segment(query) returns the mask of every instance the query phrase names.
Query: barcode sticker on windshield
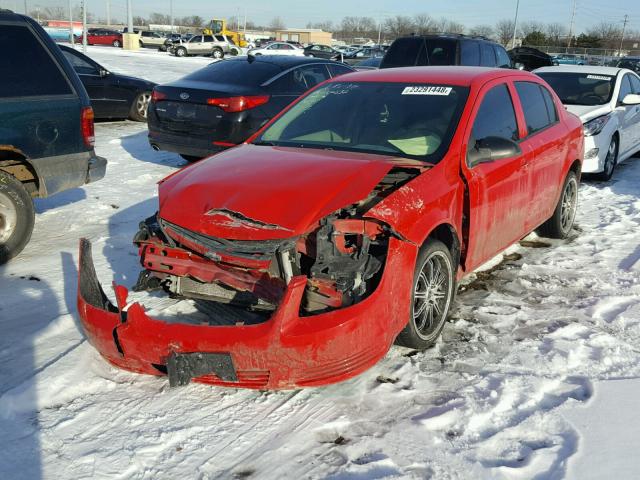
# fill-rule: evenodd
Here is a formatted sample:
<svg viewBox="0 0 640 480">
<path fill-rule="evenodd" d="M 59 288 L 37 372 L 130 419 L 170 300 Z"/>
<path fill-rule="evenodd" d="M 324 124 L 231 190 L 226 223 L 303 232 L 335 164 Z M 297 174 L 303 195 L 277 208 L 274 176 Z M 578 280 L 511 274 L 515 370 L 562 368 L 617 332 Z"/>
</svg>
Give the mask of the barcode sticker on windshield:
<svg viewBox="0 0 640 480">
<path fill-rule="evenodd" d="M 441 95 L 446 96 L 451 93 L 452 89 L 451 87 L 433 86 L 408 86 L 402 91 L 402 95 Z"/>
<path fill-rule="evenodd" d="M 587 79 L 600 80 L 610 81 L 611 77 L 598 75 L 587 75 Z"/>
</svg>

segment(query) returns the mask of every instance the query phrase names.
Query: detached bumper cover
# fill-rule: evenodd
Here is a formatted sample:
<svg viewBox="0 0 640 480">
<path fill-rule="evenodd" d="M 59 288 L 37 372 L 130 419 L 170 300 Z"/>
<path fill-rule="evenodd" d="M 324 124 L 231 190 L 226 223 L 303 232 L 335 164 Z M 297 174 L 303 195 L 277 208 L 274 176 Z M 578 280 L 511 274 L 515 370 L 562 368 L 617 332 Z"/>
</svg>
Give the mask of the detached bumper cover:
<svg viewBox="0 0 640 480">
<path fill-rule="evenodd" d="M 266 322 L 254 325 L 214 326 L 164 322 L 148 317 L 140 303 L 127 304 L 127 288 L 114 285 L 117 307 L 108 300 L 97 279 L 91 256 L 91 244 L 83 239 L 80 243 L 80 267 L 78 297 L 78 308 L 85 333 L 92 344 L 111 364 L 130 371 L 155 375 L 169 375 L 171 385 L 184 385 L 190 381 L 234 387 L 262 389 L 282 389 L 329 384 L 345 380 L 367 370 L 383 357 L 408 319 L 412 276 L 416 246 L 396 239 L 390 240 L 387 264 L 378 288 L 366 299 L 355 305 L 326 313 L 305 317 L 299 315 L 301 301 L 307 281 L 305 276 L 297 276 L 290 281 L 279 307 Z"/>
</svg>

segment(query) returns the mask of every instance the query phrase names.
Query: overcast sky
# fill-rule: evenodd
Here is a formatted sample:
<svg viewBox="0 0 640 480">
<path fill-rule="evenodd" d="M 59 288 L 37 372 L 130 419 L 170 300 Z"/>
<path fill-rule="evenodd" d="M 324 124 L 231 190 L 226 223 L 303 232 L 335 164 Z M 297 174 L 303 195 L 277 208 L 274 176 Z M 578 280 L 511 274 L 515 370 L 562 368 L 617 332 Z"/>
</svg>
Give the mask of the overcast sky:
<svg viewBox="0 0 640 480">
<path fill-rule="evenodd" d="M 464 24 L 468 27 L 481 24 L 494 24 L 501 19 L 514 17 L 516 0 L 451 0 L 447 1 L 417 0 L 390 1 L 378 0 L 317 0 L 313 1 L 293 0 L 238 0 L 234 1 L 198 0 L 173 0 L 174 16 L 198 15 L 204 18 L 227 18 L 234 15 L 244 16 L 258 24 L 268 24 L 273 17 L 280 16 L 288 27 L 304 27 L 307 23 L 330 19 L 336 22 L 345 16 L 368 16 L 383 19 L 387 16 L 427 13 L 434 17 L 446 17 Z M 603 20 L 622 23 L 625 12 L 629 16 L 629 28 L 640 31 L 640 2 L 636 0 L 577 0 L 576 24 L 579 31 Z M 545 22 L 563 22 L 569 25 L 573 0 L 521 0 L 519 19 L 524 20 L 535 20 Z M 152 12 L 169 13 L 171 0 L 132 0 L 134 14 L 146 17 Z M 106 17 L 106 5 L 108 0 L 87 0 L 89 11 L 100 17 Z M 126 19 L 126 0 L 110 0 L 112 17 Z M 30 10 L 35 6 L 67 6 L 67 0 L 27 0 Z M 0 0 L 0 6 L 20 11 L 24 9 L 24 0 Z"/>
</svg>

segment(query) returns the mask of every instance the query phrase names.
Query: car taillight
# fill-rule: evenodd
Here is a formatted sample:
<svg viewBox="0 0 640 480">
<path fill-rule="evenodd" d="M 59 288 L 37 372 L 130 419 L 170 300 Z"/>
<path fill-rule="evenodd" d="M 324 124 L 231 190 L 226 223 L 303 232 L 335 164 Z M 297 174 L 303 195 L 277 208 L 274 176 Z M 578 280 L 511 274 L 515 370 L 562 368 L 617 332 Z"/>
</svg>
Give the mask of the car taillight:
<svg viewBox="0 0 640 480">
<path fill-rule="evenodd" d="M 244 96 L 221 98 L 211 98 L 207 99 L 207 104 L 219 107 L 224 111 L 229 113 L 238 112 L 254 108 L 268 102 L 270 98 L 269 94 L 260 96 Z"/>
<path fill-rule="evenodd" d="M 86 146 L 93 148 L 95 143 L 94 122 L 94 113 L 92 107 L 83 107 L 81 113 L 81 131 L 84 142 Z"/>
<path fill-rule="evenodd" d="M 166 99 L 167 97 L 167 95 L 158 91 L 154 89 L 152 92 L 151 101 L 155 102 Z"/>
</svg>

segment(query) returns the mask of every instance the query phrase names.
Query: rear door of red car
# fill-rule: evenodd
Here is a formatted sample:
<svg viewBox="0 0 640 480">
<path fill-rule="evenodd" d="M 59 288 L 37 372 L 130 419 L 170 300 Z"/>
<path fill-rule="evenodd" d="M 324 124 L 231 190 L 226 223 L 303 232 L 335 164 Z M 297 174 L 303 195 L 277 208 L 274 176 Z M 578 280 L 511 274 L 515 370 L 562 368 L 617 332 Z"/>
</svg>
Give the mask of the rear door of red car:
<svg viewBox="0 0 640 480">
<path fill-rule="evenodd" d="M 527 232 L 534 229 L 549 218 L 553 212 L 562 183 L 562 177 L 568 148 L 565 141 L 567 133 L 566 127 L 561 123 L 557 107 L 549 90 L 541 84 L 527 80 L 520 81 L 516 80 L 514 84 L 521 109 L 519 115 L 526 128 L 525 136 L 520 144 L 523 149 L 531 150 L 533 154 L 527 165 L 529 180 L 528 190 L 529 196 L 525 225 Z"/>
<path fill-rule="evenodd" d="M 468 157 L 464 154 L 461 164 L 462 171 L 467 181 L 469 194 L 469 227 L 466 266 L 467 270 L 471 270 L 485 262 L 512 243 L 522 237 L 525 231 L 526 210 L 529 199 L 527 163 L 532 153 L 525 148 L 521 154 L 484 163 L 470 164 Z M 500 78 L 485 85 L 481 90 L 475 102 L 465 134 L 467 152 L 476 145 L 476 142 L 488 137 L 498 137 L 518 141 L 522 133 L 517 120 L 515 104 L 515 91 L 510 83 Z"/>
</svg>

